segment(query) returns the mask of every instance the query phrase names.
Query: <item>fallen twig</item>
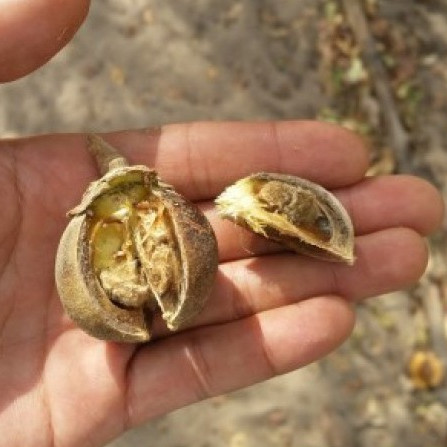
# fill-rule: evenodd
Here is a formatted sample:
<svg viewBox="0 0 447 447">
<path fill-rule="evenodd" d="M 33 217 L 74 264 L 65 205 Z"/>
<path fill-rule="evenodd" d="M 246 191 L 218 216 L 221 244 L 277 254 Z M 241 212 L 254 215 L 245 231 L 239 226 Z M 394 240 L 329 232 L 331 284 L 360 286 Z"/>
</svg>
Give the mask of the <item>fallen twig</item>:
<svg viewBox="0 0 447 447">
<path fill-rule="evenodd" d="M 444 313 L 442 301 L 442 297 L 439 284 L 430 280 L 429 280 L 424 288 L 427 292 L 422 294 L 422 300 L 426 316 L 432 350 L 436 354 L 443 364 L 445 372 L 447 369 L 447 349 L 446 336 L 444 324 Z M 438 390 L 439 397 L 446 406 L 447 404 L 447 389 L 443 388 Z"/>
<path fill-rule="evenodd" d="M 409 145 L 409 136 L 401 122 L 387 74 L 380 58 L 377 53 L 374 39 L 370 31 L 360 0 L 342 0 L 343 7 L 345 11 L 348 22 L 357 40 L 363 59 L 366 68 L 371 77 L 374 89 L 381 107 L 383 122 L 386 127 L 389 144 L 395 153 L 399 172 L 411 172 L 412 170 L 408 151 Z"/>
</svg>

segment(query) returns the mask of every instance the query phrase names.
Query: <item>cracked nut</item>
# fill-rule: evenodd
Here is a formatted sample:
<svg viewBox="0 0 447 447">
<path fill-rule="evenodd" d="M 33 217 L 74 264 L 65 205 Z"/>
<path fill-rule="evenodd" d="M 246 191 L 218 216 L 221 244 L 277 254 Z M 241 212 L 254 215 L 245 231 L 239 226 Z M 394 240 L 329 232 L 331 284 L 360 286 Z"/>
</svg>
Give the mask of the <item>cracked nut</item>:
<svg viewBox="0 0 447 447">
<path fill-rule="evenodd" d="M 352 265 L 354 261 L 354 231 L 349 215 L 338 200 L 329 192 L 322 187 L 309 181 L 297 177 L 271 173 L 258 173 L 244 178 L 227 188 L 216 200 L 219 215 L 282 245 L 299 253 L 326 260 L 345 262 Z"/>
<path fill-rule="evenodd" d="M 63 306 L 70 317 L 84 330 L 97 338 L 123 342 L 143 342 L 150 339 L 152 318 L 159 308 L 168 327 L 173 331 L 183 327 L 201 311 L 211 290 L 217 266 L 217 244 L 212 228 L 203 214 L 170 186 L 160 181 L 155 171 L 143 166 L 128 166 L 126 160 L 104 141 L 96 136 L 89 136 L 89 146 L 104 176 L 90 184 L 79 205 L 68 213 L 71 219 L 62 236 L 57 253 L 55 273 L 57 287 Z"/>
</svg>

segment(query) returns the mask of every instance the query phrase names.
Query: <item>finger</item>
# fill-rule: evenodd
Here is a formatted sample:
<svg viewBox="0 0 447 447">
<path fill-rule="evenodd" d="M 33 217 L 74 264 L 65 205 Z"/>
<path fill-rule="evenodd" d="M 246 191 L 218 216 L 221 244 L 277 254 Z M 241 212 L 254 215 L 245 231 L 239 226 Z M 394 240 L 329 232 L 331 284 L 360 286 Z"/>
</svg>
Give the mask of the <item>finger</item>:
<svg viewBox="0 0 447 447">
<path fill-rule="evenodd" d="M 305 177 L 329 187 L 348 185 L 357 181 L 363 176 L 368 164 L 367 153 L 362 141 L 352 133 L 338 126 L 314 121 L 285 121 L 281 122 L 263 122 L 249 123 L 235 122 L 219 123 L 203 122 L 163 126 L 155 149 L 148 144 L 148 140 L 143 133 L 128 133 L 111 135 L 111 139 L 117 141 L 118 147 L 129 148 L 130 154 L 144 162 L 149 154 L 156 150 L 155 164 L 160 173 L 166 181 L 175 184 L 182 193 L 195 200 L 213 197 L 231 182 L 250 173 L 262 171 L 284 172 Z"/>
<path fill-rule="evenodd" d="M 148 419 L 210 396 L 228 392 L 298 368 L 327 354 L 347 338 L 352 329 L 354 319 L 352 311 L 347 302 L 334 296 L 316 298 L 282 308 L 269 311 L 231 323 L 198 329 L 156 342 L 140 351 L 130 366 L 128 376 L 128 417 L 131 426 L 137 425 Z"/>
<path fill-rule="evenodd" d="M 240 177 L 259 170 L 280 171 L 303 176 L 329 187 L 346 185 L 358 181 L 364 174 L 367 164 L 366 150 L 360 140 L 349 132 L 333 125 L 311 122 L 281 122 L 275 123 L 202 123 L 164 126 L 160 132 L 124 132 L 108 137 L 109 141 L 126 154 L 132 163 L 143 163 L 156 168 L 163 179 L 177 187 L 179 191 L 192 200 L 212 198 L 226 186 Z M 39 188 L 44 198 L 48 196 L 55 213 L 63 213 L 77 203 L 86 185 L 98 175 L 87 149 L 84 135 L 52 135 L 2 143 L 5 147 L 12 146 L 24 184 L 32 181 L 34 189 Z"/>
<path fill-rule="evenodd" d="M 356 235 L 362 235 L 393 227 L 405 227 L 413 229 L 423 235 L 429 234 L 441 226 L 444 210 L 443 200 L 438 191 L 430 184 L 424 180 L 415 177 L 403 176 L 372 177 L 347 188 L 340 189 L 334 192 L 348 212 L 352 219 Z M 219 257 L 221 261 L 226 261 L 244 258 L 258 254 L 262 254 L 280 251 L 282 247 L 219 217 L 212 202 L 204 202 L 199 205 L 213 226 L 219 243 Z"/>
<path fill-rule="evenodd" d="M 405 228 L 394 228 L 356 238 L 356 263 L 352 266 L 321 261 L 289 253 L 271 255 L 226 263 L 220 266 L 211 297 L 201 315 L 193 322 L 194 326 L 221 323 L 242 318 L 270 309 L 288 305 L 313 296 L 333 294 L 341 296 L 353 301 L 405 288 L 415 283 L 424 272 L 427 262 L 427 249 L 424 241 L 415 231 Z M 163 322 L 157 320 L 155 330 L 161 336 L 168 333 Z"/>
<path fill-rule="evenodd" d="M 344 205 L 355 223 L 356 234 L 364 234 L 383 229 L 390 226 L 400 226 L 412 228 L 423 235 L 427 235 L 441 227 L 444 213 L 444 203 L 440 194 L 432 184 L 420 178 L 406 175 L 367 178 L 351 188 L 343 188 L 334 192 Z"/>
<path fill-rule="evenodd" d="M 18 78 L 34 70 L 46 62 L 69 42 L 83 21 L 88 11 L 89 0 L 66 0 L 62 1 L 52 0 L 0 0 L 0 28 L 2 35 L 0 42 L 0 82 L 7 82 Z"/>
</svg>

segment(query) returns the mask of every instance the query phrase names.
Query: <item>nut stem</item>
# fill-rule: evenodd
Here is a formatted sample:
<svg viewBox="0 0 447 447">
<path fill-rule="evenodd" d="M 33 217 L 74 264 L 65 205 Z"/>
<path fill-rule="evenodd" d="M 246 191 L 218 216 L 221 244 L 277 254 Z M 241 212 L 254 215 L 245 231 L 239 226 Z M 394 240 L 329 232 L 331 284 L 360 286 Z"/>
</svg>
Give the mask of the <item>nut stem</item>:
<svg viewBox="0 0 447 447">
<path fill-rule="evenodd" d="M 126 158 L 121 155 L 116 149 L 99 136 L 94 134 L 89 134 L 87 137 L 87 146 L 89 150 L 94 157 L 99 170 L 102 176 L 103 175 L 115 168 L 128 166 L 129 164 Z"/>
</svg>

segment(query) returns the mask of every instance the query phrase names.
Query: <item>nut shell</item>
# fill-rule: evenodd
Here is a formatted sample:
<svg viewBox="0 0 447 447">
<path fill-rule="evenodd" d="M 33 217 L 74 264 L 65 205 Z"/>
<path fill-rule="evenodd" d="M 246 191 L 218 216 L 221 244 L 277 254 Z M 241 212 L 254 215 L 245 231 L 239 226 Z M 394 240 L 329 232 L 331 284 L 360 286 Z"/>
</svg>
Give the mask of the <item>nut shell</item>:
<svg viewBox="0 0 447 447">
<path fill-rule="evenodd" d="M 69 213 L 73 217 L 67 226 L 62 236 L 57 253 L 55 271 L 56 283 L 62 304 L 68 315 L 84 330 L 91 335 L 100 339 L 124 342 L 145 342 L 151 338 L 151 321 L 156 308 L 153 302 L 134 309 L 121 306 L 111 301 L 95 274 L 92 264 L 89 240 L 89 206 L 99 196 L 116 186 L 122 176 L 131 173 L 141 173 L 144 182 L 149 182 L 152 196 L 161 201 L 168 212 L 175 236 L 175 241 L 182 271 L 178 296 L 174 304 L 167 305 L 161 297 L 156 298 L 164 319 L 171 330 L 176 330 L 188 324 L 203 308 L 211 290 L 218 263 L 216 238 L 210 224 L 198 208 L 173 190 L 170 186 L 158 181 L 154 171 L 142 166 L 116 168 L 89 186 L 79 206 Z"/>
<path fill-rule="evenodd" d="M 210 293 L 213 285 L 218 263 L 217 242 L 213 231 L 208 221 L 200 211 L 182 196 L 169 189 L 162 189 L 155 193 L 160 196 L 170 213 L 175 230 L 184 274 L 183 275 L 182 292 L 180 296 L 178 305 L 174 312 L 165 309 L 162 302 L 159 304 L 163 312 L 163 317 L 170 329 L 176 330 L 184 326 L 197 315 L 201 312 Z"/>
<path fill-rule="evenodd" d="M 89 257 L 88 244 L 83 243 L 87 238 L 87 227 L 85 214 L 74 217 L 67 226 L 62 236 L 57 253 L 55 273 L 56 284 L 63 307 L 69 316 L 85 331 L 96 338 L 114 341 L 127 342 L 143 342 L 150 339 L 150 314 L 141 310 L 123 309 L 112 303 L 100 286 L 92 271 Z"/>
<path fill-rule="evenodd" d="M 335 196 L 321 186 L 307 180 L 298 177 L 274 173 L 257 173 L 240 180 L 226 189 L 216 200 L 219 215 L 267 238 L 271 239 L 296 252 L 324 260 L 339 261 L 354 264 L 354 232 L 351 220 L 347 212 Z M 265 210 L 269 204 L 263 203 L 259 199 L 263 186 L 272 183 L 283 187 L 286 192 L 295 189 L 311 203 L 307 207 L 297 201 L 291 201 L 296 208 L 295 212 L 298 220 L 308 221 L 312 222 L 312 216 L 306 216 L 306 213 L 319 212 L 323 218 L 326 228 L 319 229 L 314 220 L 312 232 L 312 225 L 305 226 L 280 217 L 285 215 L 282 209 L 277 208 L 272 211 Z"/>
</svg>

